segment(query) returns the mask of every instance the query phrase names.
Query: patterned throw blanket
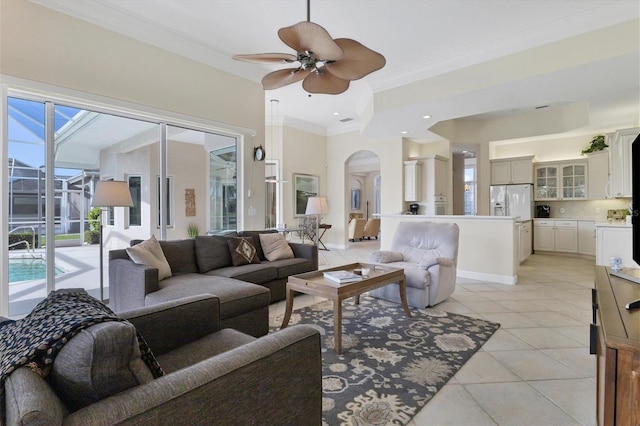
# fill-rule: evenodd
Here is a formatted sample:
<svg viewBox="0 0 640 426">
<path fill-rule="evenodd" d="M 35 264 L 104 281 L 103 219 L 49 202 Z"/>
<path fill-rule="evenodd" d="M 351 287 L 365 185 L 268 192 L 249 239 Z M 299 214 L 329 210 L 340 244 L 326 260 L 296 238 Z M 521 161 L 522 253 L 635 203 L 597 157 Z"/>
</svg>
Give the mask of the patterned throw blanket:
<svg viewBox="0 0 640 426">
<path fill-rule="evenodd" d="M 95 324 L 107 321 L 126 321 L 118 316 L 108 307 L 81 289 L 66 289 L 52 292 L 33 309 L 31 313 L 22 319 L 12 322 L 3 323 L 0 329 L 0 387 L 1 407 L 4 408 L 4 384 L 7 377 L 17 368 L 27 366 L 42 376 L 47 376 L 57 354 L 68 341 L 83 330 Z M 143 360 L 156 378 L 164 374 L 160 366 L 142 336 L 138 332 L 138 340 Z"/>
</svg>

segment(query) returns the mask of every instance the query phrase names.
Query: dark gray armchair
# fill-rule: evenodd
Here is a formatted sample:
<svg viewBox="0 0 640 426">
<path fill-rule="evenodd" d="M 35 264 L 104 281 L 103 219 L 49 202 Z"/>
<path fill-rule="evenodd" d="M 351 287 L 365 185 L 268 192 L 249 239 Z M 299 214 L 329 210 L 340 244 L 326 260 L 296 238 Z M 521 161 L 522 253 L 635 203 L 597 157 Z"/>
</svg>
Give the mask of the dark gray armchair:
<svg viewBox="0 0 640 426">
<path fill-rule="evenodd" d="M 27 368 L 19 368 L 10 375 L 5 383 L 6 425 L 21 425 L 190 425 L 321 424 L 322 375 L 319 334 L 314 328 L 298 325 L 258 338 L 230 329 L 220 329 L 218 298 L 208 295 L 196 296 L 120 313 L 132 323 L 104 322 L 85 329 L 66 344 L 55 359 L 52 375 L 46 380 Z M 166 374 L 156 379 L 142 373 L 135 335 L 136 328 L 144 338 Z M 97 385 L 92 375 L 99 373 L 102 383 Z M 114 359 L 123 360 L 123 365 L 114 367 Z"/>
</svg>

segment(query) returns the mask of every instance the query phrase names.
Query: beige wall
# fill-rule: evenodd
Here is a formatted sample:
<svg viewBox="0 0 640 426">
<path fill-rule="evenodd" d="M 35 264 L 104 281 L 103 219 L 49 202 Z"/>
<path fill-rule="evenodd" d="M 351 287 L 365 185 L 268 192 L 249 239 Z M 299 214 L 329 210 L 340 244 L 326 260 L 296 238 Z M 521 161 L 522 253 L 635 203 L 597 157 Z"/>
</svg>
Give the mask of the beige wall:
<svg viewBox="0 0 640 426">
<path fill-rule="evenodd" d="M 40 92 L 45 83 L 45 93 L 54 97 L 62 95 L 90 103 L 115 104 L 146 113 L 150 111 L 164 117 L 177 117 L 241 135 L 243 139 L 240 165 L 246 174 L 239 181 L 240 189 L 239 194 L 245 230 L 264 228 L 264 163 L 253 165 L 253 147 L 264 143 L 264 91 L 259 83 L 246 80 L 197 62 L 84 22 L 24 0 L 1 0 L 0 5 L 0 81 L 12 88 L 21 87 L 31 91 L 35 86 Z M 255 217 L 247 215 L 250 205 L 256 209 Z M 248 195 L 249 189 L 253 189 L 251 200 Z M 176 198 L 185 196 L 176 192 Z"/>
<path fill-rule="evenodd" d="M 299 218 L 294 216 L 294 174 L 306 174 L 319 176 L 319 196 L 327 196 L 329 186 L 326 178 L 327 170 L 326 166 L 327 160 L 326 137 L 321 135 L 285 126 L 282 131 L 282 150 L 283 178 L 289 182 L 282 185 L 283 202 L 283 215 L 284 223 L 288 226 L 294 226 L 298 224 Z M 329 210 L 333 208 L 332 203 L 328 200 Z M 323 222 L 331 223 L 324 218 Z"/>
<path fill-rule="evenodd" d="M 380 158 L 381 196 L 381 207 L 382 213 L 399 213 L 403 205 L 403 150 L 399 148 L 402 144 L 401 140 L 386 140 L 372 139 L 355 132 L 346 134 L 327 137 L 326 159 L 328 158 L 326 174 L 328 203 L 330 211 L 325 219 L 326 223 L 332 224 L 332 229 L 325 234 L 324 242 L 339 247 L 345 247 L 347 243 L 347 234 L 348 214 L 350 210 L 350 191 L 343 191 L 348 185 L 348 160 L 353 153 L 363 150 L 374 152 Z"/>
</svg>

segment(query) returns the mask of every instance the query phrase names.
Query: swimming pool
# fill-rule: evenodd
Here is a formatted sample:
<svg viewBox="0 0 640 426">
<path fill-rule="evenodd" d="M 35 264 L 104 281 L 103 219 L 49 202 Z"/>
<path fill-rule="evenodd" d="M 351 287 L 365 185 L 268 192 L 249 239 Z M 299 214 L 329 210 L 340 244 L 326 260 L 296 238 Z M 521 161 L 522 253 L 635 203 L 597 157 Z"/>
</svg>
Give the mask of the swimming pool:
<svg viewBox="0 0 640 426">
<path fill-rule="evenodd" d="M 41 279 L 45 279 L 46 275 L 46 263 L 44 259 L 36 258 L 33 259 L 29 258 L 24 259 L 9 259 L 9 265 L 8 269 L 9 277 L 9 283 L 13 283 L 23 281 L 28 281 Z M 55 276 L 65 272 L 62 268 L 55 267 Z"/>
</svg>

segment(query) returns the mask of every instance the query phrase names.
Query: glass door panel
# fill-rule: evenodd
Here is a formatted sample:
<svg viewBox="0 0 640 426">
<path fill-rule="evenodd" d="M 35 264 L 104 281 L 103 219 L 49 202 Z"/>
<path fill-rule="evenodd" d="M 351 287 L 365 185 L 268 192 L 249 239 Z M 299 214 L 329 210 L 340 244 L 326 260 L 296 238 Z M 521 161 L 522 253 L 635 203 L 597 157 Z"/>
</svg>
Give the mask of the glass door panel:
<svg viewBox="0 0 640 426">
<path fill-rule="evenodd" d="M 127 247 L 131 239 L 149 237 L 149 222 L 146 230 L 142 230 L 141 202 L 139 196 L 141 183 L 148 174 L 149 164 L 157 161 L 157 151 L 151 147 L 158 142 L 159 124 L 94 111 L 55 105 L 55 116 L 61 118 L 55 129 L 55 194 L 56 200 L 55 225 L 55 267 L 64 272 L 55 276 L 55 288 L 84 288 L 88 293 L 97 298 L 109 299 L 108 266 L 108 250 Z M 136 195 L 137 205 L 132 209 L 121 207 L 93 207 L 91 202 L 97 180 L 123 180 L 133 184 L 132 197 Z M 100 223 L 102 223 L 102 244 L 100 244 Z"/>
<path fill-rule="evenodd" d="M 8 122 L 8 245 L 9 249 L 8 254 L 9 315 L 13 317 L 26 314 L 47 295 L 46 280 L 46 261 L 43 237 L 45 233 L 45 132 L 45 103 L 17 98 L 7 98 Z"/>
</svg>

